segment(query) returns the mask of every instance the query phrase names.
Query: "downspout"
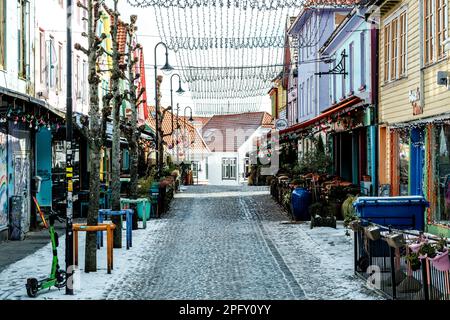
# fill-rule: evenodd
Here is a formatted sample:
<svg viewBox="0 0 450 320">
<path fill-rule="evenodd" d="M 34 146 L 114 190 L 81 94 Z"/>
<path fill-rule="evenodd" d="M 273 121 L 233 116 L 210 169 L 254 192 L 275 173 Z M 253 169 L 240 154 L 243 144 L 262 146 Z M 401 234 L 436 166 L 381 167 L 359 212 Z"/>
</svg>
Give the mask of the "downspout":
<svg viewBox="0 0 450 320">
<path fill-rule="evenodd" d="M 372 25 L 371 32 L 371 44 L 372 48 L 371 53 L 371 89 L 372 93 L 371 95 L 372 113 L 373 111 L 372 122 L 370 128 L 371 146 L 372 150 L 371 155 L 371 162 L 372 164 L 371 169 L 372 187 L 373 185 L 372 195 L 378 195 L 379 183 L 378 174 L 379 154 L 378 150 L 379 146 L 379 138 L 378 134 L 379 126 L 379 114 L 378 110 L 379 106 L 379 100 L 378 98 L 379 92 L 379 29 L 375 26 Z"/>
<path fill-rule="evenodd" d="M 419 87 L 420 97 L 420 105 L 422 109 L 423 110 L 425 102 L 424 95 L 425 84 L 424 83 L 424 45 L 423 40 L 424 42 L 423 35 L 423 2 L 419 1 L 419 50 L 420 72 L 420 77 L 419 81 L 420 81 Z M 411 179 L 409 179 L 408 184 L 409 184 L 408 188 L 411 195 Z M 423 179 L 423 176 L 419 178 L 419 179 Z M 418 184 L 422 186 L 422 183 Z M 421 195 L 424 192 L 420 192 Z M 411 176 L 411 172 L 410 170 L 410 174 Z M 409 149 L 412 150 L 412 148 Z"/>
</svg>

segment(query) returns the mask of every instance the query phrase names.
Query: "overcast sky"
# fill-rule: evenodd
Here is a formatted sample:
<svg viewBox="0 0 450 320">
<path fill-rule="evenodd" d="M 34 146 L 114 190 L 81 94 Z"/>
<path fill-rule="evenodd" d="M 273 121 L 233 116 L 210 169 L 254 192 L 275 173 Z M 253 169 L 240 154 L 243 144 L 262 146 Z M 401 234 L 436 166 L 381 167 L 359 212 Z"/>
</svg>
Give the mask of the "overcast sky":
<svg viewBox="0 0 450 320">
<path fill-rule="evenodd" d="M 148 105 L 154 105 L 154 79 L 155 75 L 154 70 L 154 49 L 156 44 L 161 40 L 157 26 L 155 14 L 155 9 L 151 8 L 135 8 L 128 4 L 127 0 L 122 0 L 118 2 L 122 21 L 128 22 L 130 15 L 135 14 L 138 16 L 138 41 L 143 45 L 144 51 L 144 58 L 146 66 L 146 77 L 148 97 Z M 189 106 L 193 107 L 195 113 L 194 103 L 188 90 L 188 85 L 183 82 L 183 89 L 187 90 L 181 97 L 174 92 L 178 89 L 178 80 L 175 76 L 173 81 L 174 99 L 174 105 L 180 103 L 180 114 L 183 114 L 184 106 Z M 158 74 L 163 75 L 162 98 L 162 105 L 166 106 L 170 105 L 170 75 L 165 75 L 159 70 Z M 262 103 L 262 108 L 265 112 L 270 110 L 270 100 L 268 96 L 255 98 Z M 165 61 L 165 52 L 163 46 L 159 46 L 157 54 L 157 63 L 161 66 Z M 169 51 L 169 61 L 172 66 L 177 66 L 177 61 L 175 53 Z M 112 7 L 112 0 L 107 0 L 107 4 Z"/>
</svg>

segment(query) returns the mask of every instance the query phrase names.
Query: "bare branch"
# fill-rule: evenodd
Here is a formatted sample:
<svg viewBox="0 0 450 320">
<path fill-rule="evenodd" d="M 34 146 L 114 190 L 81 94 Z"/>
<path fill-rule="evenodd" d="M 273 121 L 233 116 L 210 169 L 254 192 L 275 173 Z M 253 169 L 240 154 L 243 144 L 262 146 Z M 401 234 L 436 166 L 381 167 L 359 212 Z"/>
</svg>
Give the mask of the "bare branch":
<svg viewBox="0 0 450 320">
<path fill-rule="evenodd" d="M 88 50 L 83 47 L 78 43 L 77 42 L 74 46 L 75 49 L 81 51 L 87 55 L 89 55 L 89 50 Z"/>
</svg>

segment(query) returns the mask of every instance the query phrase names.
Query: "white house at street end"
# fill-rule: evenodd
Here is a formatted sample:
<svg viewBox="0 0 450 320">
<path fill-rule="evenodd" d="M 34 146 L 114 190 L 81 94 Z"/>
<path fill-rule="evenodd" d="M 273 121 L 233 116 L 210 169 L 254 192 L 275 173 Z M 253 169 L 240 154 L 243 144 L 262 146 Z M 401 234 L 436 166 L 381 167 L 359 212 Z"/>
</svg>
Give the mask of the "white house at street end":
<svg viewBox="0 0 450 320">
<path fill-rule="evenodd" d="M 249 155 L 256 147 L 256 142 L 258 138 L 267 134 L 271 129 L 273 120 L 271 115 L 265 112 L 254 112 L 228 115 L 215 115 L 202 127 L 202 135 L 210 150 L 207 160 L 208 173 L 207 177 L 209 185 L 238 185 L 247 182 L 247 176 L 250 166 L 250 159 Z"/>
</svg>

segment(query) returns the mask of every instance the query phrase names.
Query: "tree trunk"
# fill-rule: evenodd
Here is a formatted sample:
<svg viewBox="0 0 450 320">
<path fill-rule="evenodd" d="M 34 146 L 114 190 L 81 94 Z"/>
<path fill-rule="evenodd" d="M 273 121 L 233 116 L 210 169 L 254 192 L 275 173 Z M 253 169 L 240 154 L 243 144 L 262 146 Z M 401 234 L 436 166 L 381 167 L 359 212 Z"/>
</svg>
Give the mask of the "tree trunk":
<svg viewBox="0 0 450 320">
<path fill-rule="evenodd" d="M 113 101 L 113 106 L 112 111 L 113 121 L 112 152 L 112 163 L 111 188 L 112 210 L 115 211 L 120 211 L 120 195 L 121 183 L 120 179 L 121 169 L 120 128 L 120 110 L 122 102 L 122 95 L 119 87 L 119 83 L 121 76 L 119 65 L 119 61 L 120 57 L 118 45 L 118 23 L 119 17 L 117 9 L 118 0 L 114 0 L 114 21 L 112 31 L 112 38 L 113 50 L 112 54 L 113 66 L 111 81 L 112 79 L 112 91 L 114 96 Z M 122 248 L 122 218 L 119 216 L 115 216 L 111 219 L 116 226 L 114 233 L 114 248 Z"/>
<path fill-rule="evenodd" d="M 87 224 L 91 226 L 97 225 L 99 204 L 100 182 L 99 178 L 100 174 L 101 126 L 100 122 L 99 109 L 98 87 L 99 79 L 96 68 L 97 54 L 95 47 L 96 14 L 94 12 L 94 1 L 88 1 L 88 38 L 89 52 L 88 56 L 89 70 L 89 92 L 90 96 L 89 123 L 89 134 L 90 138 L 89 145 L 90 169 L 90 176 L 89 187 L 90 191 L 89 202 L 89 208 L 87 218 Z M 97 251 L 96 242 L 97 240 L 95 232 L 88 232 L 86 237 L 85 256 L 85 272 L 93 272 L 97 271 L 96 255 Z"/>
<path fill-rule="evenodd" d="M 127 55 L 128 63 L 128 73 L 129 95 L 129 100 L 131 111 L 130 128 L 130 132 L 127 137 L 129 145 L 130 169 L 130 175 L 129 196 L 132 200 L 138 198 L 137 190 L 138 192 L 138 164 L 139 166 L 138 141 L 140 134 L 137 125 L 138 120 L 137 117 L 137 105 L 138 101 L 137 92 L 137 87 L 135 84 L 135 80 L 137 76 L 135 70 L 135 66 L 139 61 L 138 59 L 134 59 L 133 53 L 134 54 L 138 46 L 133 49 L 133 42 L 135 31 L 135 23 L 138 16 L 131 16 L 131 22 L 128 28 L 128 51 Z M 133 221 L 133 230 L 138 229 L 138 222 L 137 205 L 130 206 L 134 210 Z"/>
</svg>

